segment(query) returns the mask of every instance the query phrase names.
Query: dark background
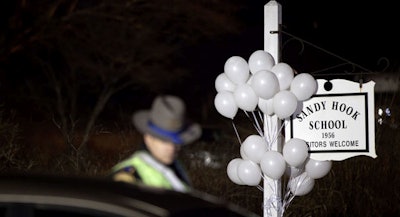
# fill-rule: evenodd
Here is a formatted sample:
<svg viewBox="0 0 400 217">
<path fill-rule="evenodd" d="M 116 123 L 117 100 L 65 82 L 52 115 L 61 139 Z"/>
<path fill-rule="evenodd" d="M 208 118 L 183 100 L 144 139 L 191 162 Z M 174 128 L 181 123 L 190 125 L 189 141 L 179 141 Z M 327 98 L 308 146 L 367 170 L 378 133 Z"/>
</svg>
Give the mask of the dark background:
<svg viewBox="0 0 400 217">
<path fill-rule="evenodd" d="M 109 17 L 121 15 L 122 22 L 87 13 L 102 4 L 95 1 L 81 1 L 75 4 L 58 1 L 51 3 L 47 1 L 32 2 L 28 1 L 4 1 L 2 8 L 3 44 L 2 48 L 3 92 L 12 91 L 22 85 L 21 80 L 42 79 L 33 73 L 43 70 L 35 56 L 46 64 L 52 63 L 51 70 L 66 72 L 86 67 L 86 71 L 96 70 L 100 73 L 124 73 L 129 70 L 137 75 L 119 76 L 134 80 L 122 91 L 118 91 L 110 98 L 111 104 L 133 104 L 139 94 L 131 93 L 139 89 L 154 95 L 161 92 L 187 93 L 185 97 L 191 104 L 194 98 L 201 104 L 206 95 L 210 97 L 215 94 L 214 81 L 217 75 L 222 72 L 225 61 L 231 56 L 237 55 L 248 59 L 251 53 L 263 48 L 263 39 L 264 5 L 268 2 L 259 0 L 244 3 L 240 1 L 213 3 L 198 1 L 190 4 L 172 3 L 170 7 L 158 3 L 130 5 L 125 9 L 112 7 L 101 9 L 101 13 L 110 13 Z M 397 51 L 399 45 L 396 27 L 399 14 L 395 13 L 393 3 L 386 1 L 372 4 L 363 2 L 279 1 L 282 7 L 282 54 L 281 61 L 286 62 L 299 72 L 311 73 L 318 78 L 334 78 L 346 73 L 356 74 L 392 72 L 397 70 L 399 55 Z M 93 83 L 90 87 L 85 83 L 85 88 L 103 88 L 95 86 L 99 75 L 86 75 L 82 78 Z M 85 40 L 94 42 L 92 46 L 85 49 L 81 44 L 86 45 Z M 110 65 L 114 61 L 126 67 L 122 69 L 115 65 Z M 203 5 L 201 11 L 194 11 L 198 5 Z M 100 56 L 95 57 L 95 52 L 101 52 Z M 18 92 L 14 98 L 24 94 Z M 123 5 L 124 0 L 115 3 Z M 124 32 L 135 36 L 122 35 Z M 130 40 L 129 45 L 122 45 Z M 208 9 L 214 13 L 207 14 Z M 95 45 L 102 48 L 96 50 Z M 194 107 L 200 106 L 194 102 Z M 129 24 L 132 28 L 128 32 Z M 42 16 L 47 13 L 52 15 Z M 187 17 L 193 17 L 190 21 Z"/>
<path fill-rule="evenodd" d="M 222 72 L 225 61 L 232 56 L 241 56 L 247 60 L 252 52 L 263 49 L 264 1 L 179 1 L 137 1 L 115 0 L 111 1 L 73 0 L 21 0 L 17 1 L 2 1 L 0 7 L 0 112 L 1 172 L 47 173 L 104 176 L 114 164 L 131 153 L 141 138 L 130 122 L 131 112 L 143 108 L 148 108 L 155 95 L 169 93 L 179 95 L 187 102 L 189 115 L 204 127 L 203 139 L 183 152 L 183 157 L 198 189 L 221 197 L 261 214 L 262 193 L 254 187 L 234 185 L 226 176 L 226 164 L 239 154 L 239 144 L 233 126 L 237 128 L 242 138 L 255 131 L 242 113 L 232 121 L 218 115 L 213 103 L 216 92 L 214 85 L 215 78 Z M 282 7 L 282 61 L 287 63 L 300 73 L 311 73 L 314 77 L 326 79 L 344 78 L 355 81 L 377 79 L 377 87 L 387 86 L 389 81 L 398 86 L 399 76 L 399 34 L 397 30 L 399 16 L 393 1 L 368 2 L 278 1 Z M 375 110 L 389 108 L 390 112 L 376 117 L 376 129 L 377 159 L 358 157 L 335 163 L 329 175 L 318 181 L 313 191 L 307 196 L 295 198 L 285 216 L 382 216 L 399 214 L 398 127 L 398 88 L 390 91 L 376 91 Z"/>
</svg>

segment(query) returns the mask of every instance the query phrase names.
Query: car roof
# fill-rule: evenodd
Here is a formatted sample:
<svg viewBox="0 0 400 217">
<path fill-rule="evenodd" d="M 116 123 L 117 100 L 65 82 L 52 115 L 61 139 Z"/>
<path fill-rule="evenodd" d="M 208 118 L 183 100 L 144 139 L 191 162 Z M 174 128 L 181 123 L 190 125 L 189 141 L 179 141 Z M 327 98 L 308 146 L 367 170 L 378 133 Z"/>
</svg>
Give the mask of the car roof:
<svg viewBox="0 0 400 217">
<path fill-rule="evenodd" d="M 167 216 L 171 217 L 186 216 L 259 216 L 240 207 L 211 195 L 202 192 L 196 191 L 185 193 L 162 189 L 136 185 L 122 182 L 116 182 L 108 178 L 96 177 L 59 176 L 49 175 L 34 175 L 9 174 L 5 175 L 0 175 L 0 203 L 37 204 L 44 204 L 58 206 L 64 206 L 96 210 L 107 212 L 122 216 Z"/>
</svg>

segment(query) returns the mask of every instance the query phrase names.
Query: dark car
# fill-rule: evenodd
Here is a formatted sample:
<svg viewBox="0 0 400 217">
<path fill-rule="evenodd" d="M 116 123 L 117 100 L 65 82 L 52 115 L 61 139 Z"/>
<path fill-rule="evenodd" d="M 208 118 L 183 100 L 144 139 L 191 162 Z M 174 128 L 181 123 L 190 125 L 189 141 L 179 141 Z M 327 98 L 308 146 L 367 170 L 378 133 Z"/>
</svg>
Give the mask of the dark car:
<svg viewBox="0 0 400 217">
<path fill-rule="evenodd" d="M 166 216 L 170 217 L 193 216 L 222 216 L 238 217 L 251 216 L 258 216 L 253 213 L 247 211 L 237 206 L 207 194 L 199 192 L 183 193 L 168 190 L 158 189 L 141 186 L 133 185 L 121 182 L 116 182 L 103 178 L 62 177 L 35 175 L 9 175 L 5 176 L 0 176 L 0 217 L 47 217 L 51 216 L 64 217 L 106 217 L 126 216 L 129 217 L 157 217 Z"/>
</svg>

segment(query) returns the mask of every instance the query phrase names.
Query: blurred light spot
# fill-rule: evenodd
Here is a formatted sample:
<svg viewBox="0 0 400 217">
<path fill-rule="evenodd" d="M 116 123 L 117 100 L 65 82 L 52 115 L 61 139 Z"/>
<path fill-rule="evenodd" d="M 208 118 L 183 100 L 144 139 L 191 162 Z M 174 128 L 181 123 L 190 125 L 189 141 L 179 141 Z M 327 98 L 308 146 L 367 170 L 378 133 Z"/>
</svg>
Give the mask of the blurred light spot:
<svg viewBox="0 0 400 217">
<path fill-rule="evenodd" d="M 391 113 L 389 108 L 387 108 L 386 107 L 385 112 L 387 116 L 391 116 Z"/>
<path fill-rule="evenodd" d="M 378 114 L 380 117 L 381 115 L 382 117 L 383 111 L 380 107 L 378 110 Z"/>
</svg>

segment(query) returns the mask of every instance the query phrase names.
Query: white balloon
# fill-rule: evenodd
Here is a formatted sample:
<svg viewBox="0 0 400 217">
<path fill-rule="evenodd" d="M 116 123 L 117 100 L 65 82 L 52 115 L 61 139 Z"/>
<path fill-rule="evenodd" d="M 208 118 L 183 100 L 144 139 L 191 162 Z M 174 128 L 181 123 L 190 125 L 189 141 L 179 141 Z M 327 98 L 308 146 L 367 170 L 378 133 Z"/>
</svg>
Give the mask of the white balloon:
<svg viewBox="0 0 400 217">
<path fill-rule="evenodd" d="M 246 83 L 250 85 L 251 85 L 251 83 L 253 79 L 253 75 L 250 75 L 250 76 Z"/>
<path fill-rule="evenodd" d="M 291 83 L 290 90 L 297 98 L 299 101 L 303 101 L 309 99 L 312 95 L 316 93 L 318 85 L 317 86 L 317 81 L 315 80 L 313 76 L 307 73 L 301 73 L 294 77 L 294 78 Z"/>
<path fill-rule="evenodd" d="M 267 100 L 265 99 L 259 98 L 258 105 L 259 109 L 266 115 L 270 115 L 270 116 L 274 114 L 273 102 L 273 98 Z"/>
<path fill-rule="evenodd" d="M 286 167 L 286 163 L 281 153 L 274 151 L 271 150 L 264 153 L 260 162 L 261 171 L 267 176 L 271 178 L 276 180 L 280 179 L 285 172 Z"/>
<path fill-rule="evenodd" d="M 257 95 L 258 96 L 264 99 L 269 99 L 273 97 L 280 90 L 278 78 L 276 76 L 273 72 L 266 70 L 262 70 L 257 72 L 252 76 L 251 88 L 252 87 L 254 91 Z"/>
<path fill-rule="evenodd" d="M 308 176 L 306 172 L 303 172 L 302 174 L 292 179 L 290 179 L 288 184 L 289 186 L 290 191 L 296 196 L 303 196 L 309 193 L 313 188 L 315 184 L 315 180 Z"/>
<path fill-rule="evenodd" d="M 250 57 L 248 62 L 250 71 L 253 74 L 261 70 L 269 70 L 275 65 L 275 61 L 272 55 L 269 53 L 263 50 L 258 50 L 254 52 L 253 52 Z"/>
<path fill-rule="evenodd" d="M 280 119 L 284 119 L 289 117 L 296 111 L 297 107 L 298 101 L 295 95 L 291 92 L 287 90 L 280 90 L 273 98 L 273 108 L 275 113 Z"/>
<path fill-rule="evenodd" d="M 215 90 L 216 88 L 217 92 L 220 92 L 224 90 L 231 92 L 233 92 L 236 88 L 236 84 L 235 84 L 230 80 L 229 79 L 225 73 L 222 73 L 218 75 L 215 81 Z"/>
<path fill-rule="evenodd" d="M 288 90 L 294 77 L 294 70 L 286 63 L 280 62 L 273 66 L 271 69 L 272 72 L 275 73 L 279 81 L 280 89 L 281 90 Z"/>
<path fill-rule="evenodd" d="M 215 107 L 220 114 L 228 118 L 233 119 L 236 114 L 238 110 L 233 94 L 234 93 L 232 93 L 228 91 L 220 91 L 222 92 L 218 92 L 214 100 L 214 103 Z"/>
<path fill-rule="evenodd" d="M 314 179 L 318 179 L 323 177 L 328 174 L 331 169 L 332 165 L 332 161 L 318 161 L 310 158 L 306 161 L 305 168 L 306 173 L 307 171 L 308 176 Z"/>
<path fill-rule="evenodd" d="M 298 176 L 304 172 L 304 169 L 300 167 L 295 167 L 288 165 L 287 166 L 285 171 L 285 175 L 290 178 L 293 178 Z"/>
<path fill-rule="evenodd" d="M 227 169 L 227 174 L 230 180 L 234 183 L 240 185 L 244 185 L 244 183 L 239 179 L 237 171 L 238 171 L 238 166 L 241 161 L 243 161 L 243 159 L 238 158 L 234 158 L 236 159 L 232 159 L 228 164 Z"/>
<path fill-rule="evenodd" d="M 260 167 L 256 163 L 251 161 L 252 160 L 244 160 L 240 162 L 238 166 L 238 176 L 241 181 L 245 184 L 251 186 L 255 186 L 259 184 L 262 178 L 261 173 Z"/>
<path fill-rule="evenodd" d="M 250 85 L 246 83 L 237 86 L 237 87 L 233 94 L 234 94 L 234 98 L 237 106 L 241 109 L 247 111 L 254 111 L 257 106 L 258 102 L 258 97 Z"/>
<path fill-rule="evenodd" d="M 308 150 L 309 150 L 308 146 L 304 140 L 297 138 L 292 138 L 284 144 L 283 149 L 283 156 L 285 160 L 290 166 L 297 167 L 301 166 L 306 160 L 309 156 Z"/>
<path fill-rule="evenodd" d="M 249 135 L 242 143 L 241 145 L 241 149 L 243 149 L 243 155 L 248 159 L 256 163 L 260 163 L 260 161 L 263 155 L 267 150 L 268 144 L 266 140 L 262 137 L 258 135 Z"/>
<path fill-rule="evenodd" d="M 293 117 L 297 117 L 297 115 L 301 114 L 303 110 L 304 105 L 303 101 L 297 101 L 297 107 L 295 111 L 292 115 Z"/>
<path fill-rule="evenodd" d="M 249 67 L 246 60 L 239 56 L 231 56 L 225 63 L 224 67 L 224 71 L 229 79 L 234 83 L 237 84 L 242 84 L 246 82 L 250 76 Z"/>
</svg>

